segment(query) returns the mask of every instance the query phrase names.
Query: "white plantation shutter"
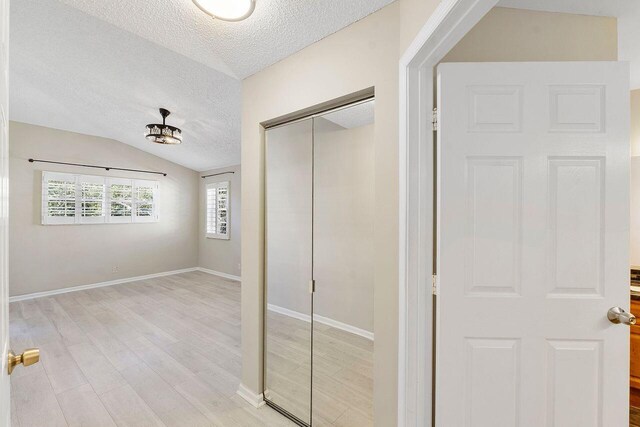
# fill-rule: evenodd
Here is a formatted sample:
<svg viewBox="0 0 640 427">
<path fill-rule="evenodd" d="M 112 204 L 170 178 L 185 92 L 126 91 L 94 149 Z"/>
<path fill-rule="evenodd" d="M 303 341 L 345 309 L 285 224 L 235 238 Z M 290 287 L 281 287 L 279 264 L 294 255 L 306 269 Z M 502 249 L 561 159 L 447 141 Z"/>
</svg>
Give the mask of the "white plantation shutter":
<svg viewBox="0 0 640 427">
<path fill-rule="evenodd" d="M 104 223 L 106 218 L 105 187 L 105 180 L 103 177 L 82 175 L 77 177 L 80 202 L 79 208 L 80 212 L 79 223 Z"/>
<path fill-rule="evenodd" d="M 210 238 L 229 239 L 229 222 L 230 200 L 229 181 L 221 182 L 207 184 L 206 189 L 206 199 L 207 203 L 206 212 L 206 235 Z"/>
<path fill-rule="evenodd" d="M 71 224 L 75 223 L 76 211 L 76 192 L 77 180 L 75 175 L 50 172 L 43 172 L 42 191 L 43 196 L 42 205 L 42 220 L 43 224 Z"/>
<path fill-rule="evenodd" d="M 107 180 L 109 207 L 109 222 L 114 223 L 123 223 L 132 222 L 133 214 L 133 185 L 132 180 L 120 178 L 109 178 Z"/>
<path fill-rule="evenodd" d="M 43 172 L 42 203 L 42 223 L 46 225 L 53 224 L 87 224 L 110 223 L 154 222 L 159 220 L 157 201 L 159 185 L 158 181 L 138 180 L 119 178 L 109 178 L 101 176 L 80 175 L 52 172 Z"/>
<path fill-rule="evenodd" d="M 156 195 L 158 188 L 158 183 L 154 181 L 136 180 L 133 183 L 134 194 L 133 215 L 133 222 L 154 222 L 158 220 L 157 208 L 156 207 Z"/>
<path fill-rule="evenodd" d="M 207 235 L 215 234 L 216 228 L 216 207 L 217 199 L 216 194 L 217 190 L 213 185 L 208 185 L 206 191 L 207 205 L 206 209 L 207 225 Z"/>
</svg>

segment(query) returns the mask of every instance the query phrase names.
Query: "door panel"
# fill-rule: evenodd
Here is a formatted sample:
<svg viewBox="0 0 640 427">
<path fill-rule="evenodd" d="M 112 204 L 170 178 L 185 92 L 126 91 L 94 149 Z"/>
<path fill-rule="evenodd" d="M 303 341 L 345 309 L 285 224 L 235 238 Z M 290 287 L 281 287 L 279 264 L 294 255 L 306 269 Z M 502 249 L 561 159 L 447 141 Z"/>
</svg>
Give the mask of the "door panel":
<svg viewBox="0 0 640 427">
<path fill-rule="evenodd" d="M 8 109 L 8 74 L 9 22 L 9 0 L 0 0 L 0 356 L 2 360 L 0 364 L 0 424 L 10 426 L 10 396 L 9 378 L 7 372 L 7 356 L 9 348 L 8 335 L 8 324 L 9 320 L 8 313 L 8 233 L 8 126 L 9 122 Z"/>
<path fill-rule="evenodd" d="M 306 425 L 311 424 L 312 308 L 312 297 L 309 291 L 309 283 L 312 278 L 312 197 L 313 162 L 312 118 L 272 129 L 266 131 L 266 142 L 265 253 L 266 305 L 265 318 L 264 392 L 265 401 L 285 411 Z"/>
<path fill-rule="evenodd" d="M 373 426 L 374 264 L 373 242 L 375 209 L 374 114 L 374 100 L 348 106 L 314 117 L 313 149 L 313 276 L 315 287 L 313 298 L 313 311 L 312 426 L 341 425 Z"/>
<path fill-rule="evenodd" d="M 607 309 L 618 306 L 629 309 L 629 105 L 628 66 L 617 62 L 575 63 L 489 63 L 443 64 L 438 67 L 438 277 L 436 363 L 436 420 L 438 426 L 623 426 L 628 423 L 629 327 L 608 322 Z"/>
</svg>

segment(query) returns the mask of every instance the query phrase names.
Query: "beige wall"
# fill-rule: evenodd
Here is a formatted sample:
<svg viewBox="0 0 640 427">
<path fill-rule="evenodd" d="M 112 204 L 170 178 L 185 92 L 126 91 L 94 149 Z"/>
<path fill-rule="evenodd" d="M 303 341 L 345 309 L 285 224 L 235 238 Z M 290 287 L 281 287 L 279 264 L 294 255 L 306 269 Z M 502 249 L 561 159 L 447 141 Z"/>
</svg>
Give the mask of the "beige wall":
<svg viewBox="0 0 640 427">
<path fill-rule="evenodd" d="M 10 292 L 12 296 L 193 267 L 198 264 L 198 212 L 198 174 L 193 171 L 113 140 L 63 131 L 11 121 L 9 130 L 10 166 L 10 255 L 9 260 Z M 41 226 L 41 174 L 42 170 L 146 179 L 157 179 L 160 183 L 160 221 L 156 223 Z M 166 177 L 127 172 L 93 169 L 28 162 L 29 157 L 79 163 L 97 164 L 167 172 Z"/>
<path fill-rule="evenodd" d="M 321 117 L 313 120 L 313 133 L 311 120 L 298 122 L 267 131 L 268 148 L 267 167 L 267 277 L 267 304 L 310 316 L 310 297 L 308 286 L 312 268 L 316 287 L 313 302 L 313 313 L 373 333 L 374 279 L 374 124 L 346 129 Z"/>
<path fill-rule="evenodd" d="M 375 124 L 347 129 L 341 128 L 322 118 L 317 118 L 314 125 L 314 275 L 317 289 L 314 298 L 314 315 L 322 316 L 370 332 L 374 332 L 374 299 L 375 295 L 374 280 L 374 215 L 376 208 L 375 198 L 374 139 Z"/>
<path fill-rule="evenodd" d="M 615 18 L 543 12 L 504 8 L 493 8 L 446 56 L 442 62 L 535 61 L 590 61 L 617 60 L 617 22 Z"/>
<path fill-rule="evenodd" d="M 303 120 L 266 131 L 265 138 L 266 197 L 265 204 L 265 221 L 268 235 L 265 244 L 267 304 L 294 311 L 306 316 L 311 316 L 311 298 L 308 285 L 312 277 L 313 263 L 312 240 L 313 212 L 313 120 Z"/>
<path fill-rule="evenodd" d="M 437 5 L 438 1 L 399 0 L 373 14 L 246 79 L 243 83 L 242 150 L 243 180 L 242 201 L 243 227 L 242 258 L 242 321 L 243 385 L 257 393 L 262 391 L 262 363 L 263 269 L 264 195 L 263 191 L 264 161 L 263 133 L 259 123 L 374 86 L 376 99 L 374 142 L 375 188 L 376 202 L 374 240 L 374 327 L 375 339 L 374 362 L 374 405 L 376 425 L 393 426 L 397 421 L 398 241 L 398 65 L 400 56 Z"/>
<path fill-rule="evenodd" d="M 227 174 L 210 177 L 204 179 L 200 178 L 199 192 L 200 196 L 199 223 L 199 266 L 211 270 L 236 276 L 240 276 L 241 221 L 241 168 L 239 164 L 238 165 L 207 171 L 197 174 L 201 176 L 224 172 L 235 172 L 231 174 Z M 206 184 L 221 181 L 230 181 L 230 236 L 229 240 L 206 238 Z"/>
</svg>

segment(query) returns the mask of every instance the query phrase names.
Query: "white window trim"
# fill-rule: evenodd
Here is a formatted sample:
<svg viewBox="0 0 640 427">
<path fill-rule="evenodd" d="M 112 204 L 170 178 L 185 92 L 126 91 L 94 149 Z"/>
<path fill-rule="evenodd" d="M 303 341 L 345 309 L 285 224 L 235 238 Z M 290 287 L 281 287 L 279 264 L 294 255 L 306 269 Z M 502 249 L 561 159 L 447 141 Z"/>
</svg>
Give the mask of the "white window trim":
<svg viewBox="0 0 640 427">
<path fill-rule="evenodd" d="M 230 181 L 221 181 L 219 182 L 215 182 L 207 183 L 205 187 L 205 222 L 206 238 L 215 239 L 230 240 L 231 212 L 231 198 Z M 227 188 L 227 205 L 226 209 L 227 213 L 227 223 L 226 233 L 211 233 L 208 231 L 209 219 L 209 207 L 208 192 L 211 188 L 216 190 L 219 188 Z M 217 215 L 217 207 L 216 209 L 216 217 Z"/>
<path fill-rule="evenodd" d="M 159 181 L 122 178 L 113 178 L 102 176 L 43 171 L 42 175 L 41 196 L 41 213 L 42 225 L 74 225 L 97 224 L 136 223 L 150 223 L 159 221 L 158 197 L 159 193 Z M 75 217 L 52 217 L 47 215 L 48 200 L 47 181 L 58 180 L 73 183 L 75 187 Z M 105 189 L 105 193 L 103 209 L 104 215 L 99 217 L 81 217 L 82 197 L 81 182 L 103 183 Z M 132 215 L 128 217 L 111 217 L 111 211 L 110 185 L 115 183 L 132 186 Z M 138 216 L 136 208 L 138 203 L 135 199 L 136 189 L 141 187 L 148 187 L 153 189 L 153 214 L 149 216 Z"/>
</svg>

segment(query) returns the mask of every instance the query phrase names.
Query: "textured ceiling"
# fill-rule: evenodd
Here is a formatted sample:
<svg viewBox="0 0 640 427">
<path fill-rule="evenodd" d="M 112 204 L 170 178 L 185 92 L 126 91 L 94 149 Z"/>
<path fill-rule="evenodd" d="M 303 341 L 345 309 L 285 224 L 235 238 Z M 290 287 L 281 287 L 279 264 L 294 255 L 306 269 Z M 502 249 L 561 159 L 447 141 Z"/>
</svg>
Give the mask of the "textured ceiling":
<svg viewBox="0 0 640 427">
<path fill-rule="evenodd" d="M 587 15 L 616 17 L 618 21 L 618 47 L 619 61 L 630 61 L 631 75 L 631 89 L 640 89 L 640 24 L 640 1 L 636 0 L 519 0 L 501 0 L 499 4 L 501 6 L 543 11 L 569 13 Z"/>
<path fill-rule="evenodd" d="M 322 117 L 338 125 L 343 128 L 348 129 L 369 125 L 374 123 L 375 109 L 375 100 L 365 102 L 346 108 L 339 109 L 339 110 L 322 115 Z"/>
<path fill-rule="evenodd" d="M 166 0 L 154 2 L 146 0 L 11 0 L 10 92 L 10 116 L 13 120 L 114 139 L 196 170 L 204 170 L 240 163 L 241 79 L 272 64 L 381 8 L 394 0 L 258 0 L 254 14 L 245 21 L 232 23 L 212 19 L 203 13 L 189 0 Z M 161 121 L 157 109 L 162 106 L 172 111 L 167 123 L 183 128 L 184 144 L 177 146 L 163 146 L 150 143 L 143 138 L 144 124 Z"/>
</svg>

